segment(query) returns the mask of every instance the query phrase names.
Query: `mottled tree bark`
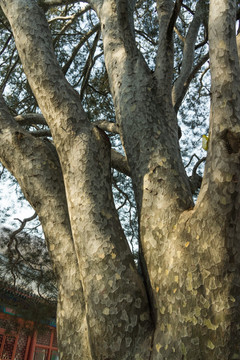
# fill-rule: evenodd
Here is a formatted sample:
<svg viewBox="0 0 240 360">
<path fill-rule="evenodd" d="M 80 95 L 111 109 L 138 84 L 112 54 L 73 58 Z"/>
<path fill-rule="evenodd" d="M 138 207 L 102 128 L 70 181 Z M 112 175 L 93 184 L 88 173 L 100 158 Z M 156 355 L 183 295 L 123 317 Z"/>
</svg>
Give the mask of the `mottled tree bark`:
<svg viewBox="0 0 240 360">
<path fill-rule="evenodd" d="M 178 80 L 172 90 L 173 52 L 172 36 L 174 24 L 182 2 L 156 0 L 160 31 L 155 71 L 151 72 L 135 43 L 133 18 L 134 0 L 88 0 L 100 19 L 107 71 L 116 113 L 117 126 L 121 136 L 127 159 L 122 165 L 132 178 L 138 210 L 141 253 L 144 281 L 138 274 L 113 203 L 110 174 L 110 144 L 101 129 L 89 122 L 77 94 L 65 79 L 55 57 L 50 33 L 42 10 L 31 0 L 0 0 L 0 4 L 11 25 L 22 64 L 32 90 L 50 129 L 60 162 L 47 145 L 22 131 L 1 102 L 0 159 L 19 181 L 26 197 L 38 213 L 43 226 L 57 276 L 59 289 L 58 324 L 61 359 L 143 359 L 159 360 L 164 359 L 196 359 L 205 360 L 240 359 L 239 335 L 240 263 L 239 195 L 240 157 L 239 65 L 235 34 L 236 0 L 211 0 L 209 24 L 210 55 L 212 80 L 212 101 L 210 125 L 210 142 L 204 178 L 198 200 L 194 208 L 188 180 L 180 157 L 176 112 L 185 94 L 193 63 L 193 54 L 199 28 L 206 10 L 207 2 L 200 0 L 185 42 L 184 63 Z M 46 0 L 40 3 L 51 6 L 54 2 Z"/>
<path fill-rule="evenodd" d="M 101 359 L 116 358 L 127 359 L 140 353 L 146 358 L 150 352 L 151 334 L 152 328 L 147 298 L 143 283 L 137 272 L 129 247 L 121 227 L 113 201 L 111 186 L 110 161 L 110 144 L 102 134 L 100 130 L 89 122 L 82 108 L 78 95 L 65 79 L 55 57 L 51 42 L 51 36 L 42 10 L 30 0 L 18 1 L 0 2 L 11 24 L 19 54 L 28 80 L 51 131 L 61 164 L 75 249 L 83 288 L 83 293 L 86 306 L 87 328 L 90 352 L 93 359 Z M 81 360 L 80 353 L 75 356 Z M 66 351 L 64 355 L 67 359 L 68 355 Z"/>
<path fill-rule="evenodd" d="M 74 248 L 62 175 L 58 157 L 53 146 L 48 141 L 44 142 L 31 136 L 18 125 L 12 117 L 6 106 L 2 97 L 0 99 L 0 134 L 1 160 L 4 166 L 15 176 L 18 181 L 26 198 L 37 212 L 43 228 L 49 251 L 53 264 L 58 287 L 58 309 L 57 307 L 59 348 L 61 352 L 66 353 L 73 359 L 79 359 L 79 356 L 90 359 L 88 342 L 85 303 L 82 287 L 81 278 L 79 274 L 76 255 Z M 73 343 L 70 348 L 66 332 L 72 339 Z"/>
</svg>

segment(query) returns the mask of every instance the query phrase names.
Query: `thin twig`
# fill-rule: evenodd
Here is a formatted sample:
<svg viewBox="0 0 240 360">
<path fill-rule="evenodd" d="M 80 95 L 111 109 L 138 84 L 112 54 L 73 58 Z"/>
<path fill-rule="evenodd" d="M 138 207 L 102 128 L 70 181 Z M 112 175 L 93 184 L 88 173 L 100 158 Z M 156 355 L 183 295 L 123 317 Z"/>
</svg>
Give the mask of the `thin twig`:
<svg viewBox="0 0 240 360">
<path fill-rule="evenodd" d="M 200 160 L 198 156 L 195 154 L 193 154 L 190 159 L 186 166 L 185 165 L 185 169 L 189 166 L 195 156 L 198 160 Z"/>
</svg>

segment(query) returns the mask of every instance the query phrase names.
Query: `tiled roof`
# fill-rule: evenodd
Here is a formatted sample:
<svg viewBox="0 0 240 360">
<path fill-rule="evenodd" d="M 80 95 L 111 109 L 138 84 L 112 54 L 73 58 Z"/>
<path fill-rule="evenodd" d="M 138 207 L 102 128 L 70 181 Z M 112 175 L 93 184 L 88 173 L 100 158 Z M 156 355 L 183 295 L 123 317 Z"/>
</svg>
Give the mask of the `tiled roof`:
<svg viewBox="0 0 240 360">
<path fill-rule="evenodd" d="M 55 319 L 56 315 L 56 302 L 50 302 L 34 294 L 28 292 L 23 289 L 18 288 L 10 285 L 5 282 L 0 281 L 0 310 L 3 312 L 13 313 L 17 316 L 19 316 L 27 320 L 31 320 L 41 322 L 51 322 Z"/>
</svg>

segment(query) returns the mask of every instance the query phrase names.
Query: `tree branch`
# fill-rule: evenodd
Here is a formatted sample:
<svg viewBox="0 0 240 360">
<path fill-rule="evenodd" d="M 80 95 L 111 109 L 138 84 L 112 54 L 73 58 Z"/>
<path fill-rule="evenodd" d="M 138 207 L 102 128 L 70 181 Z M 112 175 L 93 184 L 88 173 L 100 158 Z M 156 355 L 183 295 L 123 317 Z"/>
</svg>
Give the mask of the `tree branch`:
<svg viewBox="0 0 240 360">
<path fill-rule="evenodd" d="M 64 323 L 71 330 L 76 342 L 83 345 L 82 357 L 86 357 L 86 332 L 79 329 L 79 322 L 86 323 L 84 301 L 81 281 L 78 269 L 77 260 L 73 244 L 72 234 L 69 219 L 64 185 L 61 168 L 55 153 L 51 147 L 45 142 L 32 136 L 21 128 L 19 124 L 13 119 L 2 97 L 0 97 L 0 160 L 18 181 L 25 196 L 38 214 L 42 225 L 47 242 L 50 255 L 53 261 L 56 277 L 58 284 L 58 319 Z M 71 316 L 71 324 L 63 314 L 73 310 L 75 314 Z M 59 331 L 58 335 L 60 339 L 65 336 L 64 325 L 63 329 Z M 72 294 L 66 305 L 65 296 L 70 293 Z M 78 313 L 80 315 L 76 316 L 76 309 L 79 305 Z M 63 352 L 64 345 L 61 343 L 62 349 Z"/>
<path fill-rule="evenodd" d="M 61 36 L 62 35 L 63 35 L 67 28 L 71 26 L 77 18 L 78 18 L 91 9 L 91 7 L 90 6 L 86 6 L 85 8 L 79 11 L 73 15 L 71 17 L 70 21 L 67 22 L 62 28 L 58 34 L 53 40 L 53 45 L 55 46 L 57 42 Z M 53 21 L 54 19 L 55 21 L 55 18 L 51 20 Z M 47 22 L 50 23 L 51 21 L 50 19 L 50 21 Z"/>
<path fill-rule="evenodd" d="M 82 2 L 89 2 L 86 0 L 38 0 L 39 7 L 40 5 L 45 11 L 52 7 L 68 5 L 78 3 L 81 1 Z"/>
<path fill-rule="evenodd" d="M 126 157 L 125 157 L 116 151 L 112 149 L 111 152 L 111 166 L 120 172 L 124 173 L 125 175 L 130 176 L 130 169 L 128 165 Z M 34 125 L 47 125 L 47 124 L 42 114 L 27 114 L 23 115 L 19 115 L 14 118 L 20 125 L 24 126 L 29 125 L 27 126 Z M 119 134 L 119 127 L 116 123 L 112 123 L 105 120 L 95 121 L 94 124 L 104 131 Z M 38 130 L 29 132 L 32 136 L 37 137 L 51 137 L 51 133 L 50 130 Z"/>
<path fill-rule="evenodd" d="M 173 30 L 181 8 L 183 0 L 176 0 L 172 15 L 169 23 L 168 30 L 168 35 L 167 35 L 170 39 L 172 36 Z"/>
<path fill-rule="evenodd" d="M 26 223 L 33 220 L 37 217 L 37 213 L 35 211 L 34 214 L 31 216 L 27 218 L 25 218 L 22 222 L 21 220 L 21 224 L 19 228 L 13 232 L 12 232 L 10 236 L 10 240 L 8 244 L 8 248 L 10 249 L 11 245 L 14 240 L 15 236 L 23 230 L 26 225 Z"/>
<path fill-rule="evenodd" d="M 10 57 L 9 58 L 9 66 L 4 79 L 3 80 L 2 85 L 1 83 L 0 88 L 1 92 L 3 92 L 7 83 L 8 80 L 16 66 L 19 62 L 19 57 L 17 54 L 15 57 L 15 61 L 14 58 L 14 56 L 17 52 L 15 46 L 14 49 Z M 14 59 L 13 65 L 12 63 L 12 62 Z"/>
<path fill-rule="evenodd" d="M 25 126 L 25 125 L 29 126 L 34 125 L 46 125 L 47 127 L 47 123 L 43 115 L 41 114 L 34 114 L 31 113 L 27 114 L 18 115 L 14 117 L 15 121 L 17 121 L 20 125 Z"/>
<path fill-rule="evenodd" d="M 198 159 L 198 160 L 194 166 L 192 173 L 192 174 L 189 178 L 190 187 L 193 195 L 194 195 L 201 186 L 202 180 L 202 176 L 200 176 L 197 172 L 198 167 L 199 167 L 202 162 L 206 161 L 206 157 L 202 157 L 204 158 Z M 193 157 L 195 155 L 197 157 L 194 153 Z"/>
<path fill-rule="evenodd" d="M 83 79 L 80 93 L 80 100 L 82 100 L 84 95 L 84 92 L 86 88 L 91 71 L 93 67 L 98 56 L 97 55 L 94 59 L 94 55 L 100 38 L 100 30 L 98 30 L 94 40 L 84 67 L 82 74 Z"/>
<path fill-rule="evenodd" d="M 29 135 L 30 134 L 35 137 L 51 137 L 51 133 L 50 130 L 37 130 L 33 131 L 29 131 Z"/>
<path fill-rule="evenodd" d="M 125 175 L 130 176 L 131 176 L 131 172 L 127 161 L 127 158 L 116 151 L 112 149 L 111 150 L 111 166 L 118 171 L 125 174 Z"/>
<path fill-rule="evenodd" d="M 88 39 L 95 33 L 100 30 L 100 24 L 98 24 L 94 26 L 88 33 L 83 36 L 77 46 L 73 49 L 72 54 L 68 60 L 65 64 L 62 69 L 64 74 L 66 74 L 72 63 L 74 59 L 78 52 Z"/>
<path fill-rule="evenodd" d="M 197 73 L 209 58 L 209 53 L 207 53 L 207 54 L 203 56 L 192 70 L 189 74 L 188 77 L 182 85 L 181 93 L 180 91 L 179 93 L 175 103 L 173 103 L 176 114 L 177 113 L 182 102 L 186 94 L 190 84 L 192 80 Z"/>
<path fill-rule="evenodd" d="M 161 92 L 166 95 L 168 99 L 170 99 L 171 89 L 171 83 L 173 67 L 173 40 L 172 42 L 173 29 L 177 15 L 177 11 L 181 5 L 181 1 L 176 0 L 175 7 L 173 3 L 167 0 L 157 0 L 157 9 L 159 21 L 159 43 L 157 57 L 156 62 L 155 75 L 158 80 L 158 83 L 161 88 Z"/>
<path fill-rule="evenodd" d="M 219 106 L 223 101 L 219 98 L 226 96 L 226 102 L 228 98 L 232 105 L 237 101 L 234 92 L 236 92 L 239 85 L 239 76 L 240 78 L 239 63 L 235 32 L 236 6 L 236 2 L 226 2 L 220 11 L 220 6 L 217 0 L 213 0 L 210 4 L 209 37 L 211 69 L 212 83 L 212 91 L 214 98 L 214 106 Z M 227 107 L 222 109 L 222 113 L 227 110 Z M 219 11 L 214 10 L 215 5 Z M 225 79 L 224 86 L 223 85 L 223 78 Z M 230 122 L 230 117 L 226 114 Z"/>
<path fill-rule="evenodd" d="M 191 24 L 188 31 L 186 38 L 184 42 L 183 57 L 182 65 L 179 77 L 176 81 L 172 90 L 172 99 L 174 107 L 177 112 L 185 95 L 189 85 L 195 73 L 202 61 L 199 62 L 197 68 L 196 66 L 194 70 L 194 74 L 192 71 L 193 61 L 194 63 L 195 45 L 199 29 L 200 26 L 205 19 L 204 15 L 206 14 L 206 7 L 205 0 L 200 0 L 197 5 L 195 14 Z"/>
<path fill-rule="evenodd" d="M 30 113 L 28 114 L 23 114 L 15 116 L 14 119 L 22 126 L 41 125 L 46 125 L 47 127 L 47 122 L 42 114 L 36 114 Z M 115 123 L 107 121 L 108 120 L 100 120 L 93 123 L 103 130 L 117 134 L 119 134 L 119 125 Z"/>
<path fill-rule="evenodd" d="M 0 52 L 0 57 L 6 49 L 13 36 L 13 35 L 11 32 L 9 36 L 7 39 L 3 45 L 3 46 Z"/>
<path fill-rule="evenodd" d="M 58 136 L 62 128 L 67 130 L 63 135 L 68 136 L 71 131 L 76 131 L 76 123 L 79 127 L 83 124 L 89 123 L 87 117 L 79 100 L 79 95 L 66 80 L 57 60 L 54 51 L 52 44 L 52 38 L 45 16 L 35 3 L 29 0 L 19 1 L 14 1 L 10 8 L 3 0 L 0 3 L 11 25 L 19 55 L 21 59 L 26 76 L 40 108 L 51 129 L 53 137 L 54 133 Z M 29 35 L 29 29 L 31 27 L 32 35 L 29 41 L 25 42 L 24 37 Z M 33 25 L 30 14 L 32 14 L 38 26 Z M 22 18 L 18 16 L 20 10 L 22 14 Z M 68 105 L 74 103 L 74 108 Z M 28 12 L 26 16 L 26 7 Z"/>
<path fill-rule="evenodd" d="M 106 120 L 100 120 L 93 123 L 98 126 L 100 128 L 105 131 L 110 132 L 117 134 L 119 134 L 120 131 L 119 126 L 118 124 L 111 122 L 110 122 Z"/>
</svg>

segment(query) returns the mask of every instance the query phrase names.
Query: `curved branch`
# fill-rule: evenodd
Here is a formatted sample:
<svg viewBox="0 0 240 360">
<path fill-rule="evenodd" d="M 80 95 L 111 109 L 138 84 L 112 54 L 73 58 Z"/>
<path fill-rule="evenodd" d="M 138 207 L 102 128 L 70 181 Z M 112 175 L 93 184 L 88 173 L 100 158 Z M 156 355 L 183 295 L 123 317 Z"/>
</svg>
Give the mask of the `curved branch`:
<svg viewBox="0 0 240 360">
<path fill-rule="evenodd" d="M 119 153 L 113 149 L 111 149 L 111 167 L 112 167 L 118 171 L 128 176 L 131 176 L 130 169 L 127 160 L 127 158 Z M 22 120 L 20 120 L 20 125 L 28 125 L 37 124 L 44 124 L 45 121 L 42 115 L 34 114 L 29 114 L 24 116 L 20 115 L 14 118 L 18 120 L 22 118 Z M 111 123 L 107 121 L 101 120 L 103 121 L 99 121 L 93 122 L 96 126 L 104 131 L 106 131 L 114 133 L 119 133 L 119 126 L 115 123 Z M 30 131 L 29 134 L 37 138 L 40 137 L 50 137 L 52 136 L 50 130 L 38 130 L 34 131 Z M 37 115 L 34 120 L 33 115 Z"/>
<path fill-rule="evenodd" d="M 19 228 L 12 232 L 10 236 L 10 240 L 8 244 L 8 248 L 10 248 L 12 243 L 14 240 L 15 236 L 23 230 L 27 223 L 28 222 L 33 220 L 37 217 L 37 213 L 35 211 L 34 214 L 31 216 L 21 221 L 21 224 Z"/>
<path fill-rule="evenodd" d="M 182 42 L 183 44 L 185 41 L 185 39 L 181 34 L 176 25 L 174 26 L 174 30 L 178 37 Z"/>
<path fill-rule="evenodd" d="M 177 99 L 175 99 L 176 102 L 173 101 L 174 108 L 176 113 L 177 113 L 186 94 L 190 84 L 192 80 L 197 73 L 209 58 L 209 53 L 208 53 L 203 56 L 192 70 L 188 75 L 187 79 L 185 81 L 182 85 L 181 93 L 180 90 Z"/>
<path fill-rule="evenodd" d="M 63 73 L 66 74 L 72 63 L 74 59 L 78 52 L 88 39 L 95 33 L 100 30 L 100 24 L 97 24 L 87 33 L 83 36 L 77 46 L 73 49 L 72 54 L 68 60 L 62 68 Z"/>
<path fill-rule="evenodd" d="M 195 175 L 198 168 L 202 162 L 206 161 L 206 157 L 202 157 L 204 158 L 199 159 L 194 166 L 192 173 L 192 175 Z"/>
<path fill-rule="evenodd" d="M 128 176 L 131 176 L 131 172 L 127 161 L 127 158 L 116 151 L 112 149 L 111 152 L 111 166 L 118 171 Z"/>
<path fill-rule="evenodd" d="M 53 40 L 53 45 L 55 46 L 57 42 L 61 36 L 62 35 L 63 35 L 67 28 L 68 28 L 73 24 L 75 20 L 91 9 L 91 7 L 90 6 L 86 6 L 85 8 L 79 11 L 75 14 L 70 17 L 70 21 L 69 21 L 64 25 L 59 33 Z M 50 21 L 47 22 L 50 23 L 51 23 L 51 20 Z M 51 19 L 53 20 L 52 21 L 56 19 Z"/>
<path fill-rule="evenodd" d="M 75 18 L 73 17 L 77 14 L 73 15 L 65 16 L 57 16 L 49 20 L 48 21 L 49 25 L 50 24 L 55 21 L 60 20 L 64 21 L 65 20 L 71 20 Z"/>
<path fill-rule="evenodd" d="M 84 92 L 86 88 L 90 75 L 92 69 L 98 57 L 102 55 L 102 53 L 98 55 L 94 58 L 94 56 L 100 37 L 101 32 L 98 30 L 94 40 L 84 67 L 83 72 L 83 79 L 80 94 L 80 98 L 82 101 L 84 93 Z"/>
<path fill-rule="evenodd" d="M 182 100 L 186 92 L 191 80 L 193 75 L 192 70 L 193 63 L 194 61 L 195 45 L 197 38 L 198 33 L 200 26 L 205 19 L 204 16 L 206 13 L 206 5 L 205 0 L 200 0 L 197 5 L 195 14 L 190 26 L 186 37 L 184 42 L 183 57 L 182 65 L 181 69 L 180 74 L 173 87 L 172 92 L 172 99 L 176 112 L 179 108 Z"/>
<path fill-rule="evenodd" d="M 195 165 L 193 169 L 192 174 L 189 178 L 190 186 L 193 196 L 200 188 L 202 183 L 202 176 L 197 173 L 197 170 L 201 163 L 205 161 L 206 161 L 206 157 L 202 157 L 204 158 L 199 159 Z"/>
</svg>

